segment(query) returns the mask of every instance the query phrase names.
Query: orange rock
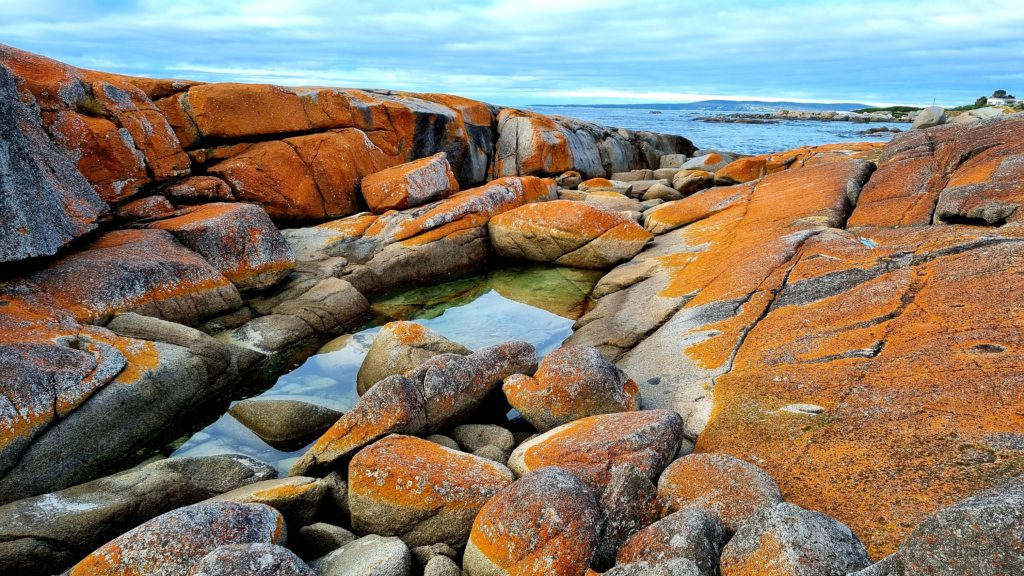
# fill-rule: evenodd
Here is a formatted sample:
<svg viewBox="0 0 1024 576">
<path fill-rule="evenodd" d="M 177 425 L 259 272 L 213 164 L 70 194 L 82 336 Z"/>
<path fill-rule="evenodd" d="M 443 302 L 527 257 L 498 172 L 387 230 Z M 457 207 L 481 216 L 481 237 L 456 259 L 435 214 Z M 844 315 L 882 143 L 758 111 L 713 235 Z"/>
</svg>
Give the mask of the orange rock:
<svg viewBox="0 0 1024 576">
<path fill-rule="evenodd" d="M 599 537 L 600 511 L 594 497 L 583 483 L 567 470 L 555 467 L 548 467 L 521 478 L 485 504 L 474 521 L 464 557 L 463 568 L 469 576 L 500 575 L 528 576 L 581 574 L 587 569 Z"/>
<path fill-rule="evenodd" d="M 503 390 L 510 404 L 541 433 L 556 427 L 588 416 L 637 410 L 640 404 L 638 385 L 624 373 L 608 361 L 595 348 L 580 346 L 563 346 L 548 354 L 542 362 L 536 376 L 514 375 L 505 380 Z"/>
<path fill-rule="evenodd" d="M 263 84 L 216 83 L 194 86 L 188 90 L 187 99 L 193 121 L 200 134 L 205 137 L 216 138 L 239 138 L 275 134 L 285 134 L 307 131 L 312 127 L 307 117 L 301 98 L 288 88 Z"/>
<path fill-rule="evenodd" d="M 179 93 L 157 100 L 153 102 L 163 115 L 174 132 L 183 148 L 187 150 L 194 147 L 200 143 L 202 136 L 189 111 L 190 107 L 187 93 Z"/>
<path fill-rule="evenodd" d="M 776 153 L 740 158 L 717 170 L 714 175 L 719 184 L 735 184 L 759 179 L 766 175 L 784 170 L 823 163 L 853 159 L 876 160 L 885 144 L 881 142 L 859 142 L 855 143 L 842 143 L 803 147 Z"/>
<path fill-rule="evenodd" d="M 466 355 L 473 353 L 468 348 L 447 339 L 422 325 L 412 322 L 398 321 L 385 324 L 375 337 L 360 366 L 356 377 L 357 391 L 361 396 L 376 383 L 389 376 L 406 373 L 433 357 L 448 353 Z"/>
<path fill-rule="evenodd" d="M 373 212 L 377 213 L 408 208 L 445 198 L 458 191 L 458 183 L 443 152 L 434 155 L 368 175 L 362 181 L 361 189 L 363 197 Z"/>
<path fill-rule="evenodd" d="M 150 196 L 131 201 L 121 206 L 117 209 L 116 214 L 119 220 L 129 221 L 166 216 L 173 213 L 175 209 L 165 197 L 161 196 Z"/>
<path fill-rule="evenodd" d="M 622 214 L 605 210 L 584 203 L 565 200 L 557 200 L 549 202 L 528 204 L 493 217 L 487 225 L 492 244 L 498 253 L 505 256 L 580 268 L 605 268 L 630 258 L 642 249 L 652 236 L 632 219 Z"/>
<path fill-rule="evenodd" d="M 240 290 L 252 290 L 263 289 L 278 283 L 294 269 L 294 259 L 289 245 L 262 208 L 256 205 L 240 203 L 211 203 L 184 210 L 178 216 L 149 224 L 149 228 L 165 230 L 173 234 L 181 243 L 201 255 Z"/>
<path fill-rule="evenodd" d="M 134 142 L 130 134 L 123 132 L 111 121 L 100 117 L 92 117 L 68 111 L 59 112 L 51 128 L 60 144 L 77 156 L 77 167 L 93 186 L 104 201 L 114 203 L 135 194 L 140 187 L 150 182 L 146 172 L 145 160 L 134 147 Z"/>
<path fill-rule="evenodd" d="M 548 116 L 512 109 L 503 109 L 497 116 L 500 134 L 510 134 L 510 138 L 499 137 L 495 158 L 494 175 L 499 176 L 530 175 L 555 175 L 578 168 L 575 164 L 571 150 L 569 138 L 564 129 Z"/>
<path fill-rule="evenodd" d="M 476 514 L 484 504 L 514 480 L 512 472 L 502 465 L 480 457 L 443 447 L 430 441 L 408 436 L 391 435 L 357 452 L 349 464 L 348 499 L 354 529 L 361 532 L 399 537 L 411 547 L 441 543 L 459 547 L 465 544 Z"/>
<path fill-rule="evenodd" d="M 559 427 L 523 442 L 512 454 L 507 465 L 518 475 L 522 476 L 548 466 L 559 466 L 575 474 L 597 493 L 601 493 L 611 478 L 611 470 L 615 465 L 629 463 L 653 480 L 676 455 L 682 435 L 682 421 L 678 414 L 669 410 L 650 410 L 590 416 Z"/>
<path fill-rule="evenodd" d="M 724 454 L 712 453 L 687 455 L 675 461 L 664 471 L 658 482 L 658 494 L 665 514 L 689 508 L 699 508 L 709 512 L 719 519 L 729 532 L 734 532 L 755 513 L 782 501 L 782 497 L 777 484 L 767 473 L 752 464 Z"/>
<path fill-rule="evenodd" d="M 743 203 L 748 199 L 753 187 L 749 185 L 738 185 L 729 187 L 716 187 L 694 194 L 683 199 L 666 203 L 658 206 L 645 214 L 643 219 L 644 227 L 655 234 L 661 234 L 680 227 L 702 220 L 727 209 L 738 203 Z"/>
<path fill-rule="evenodd" d="M 170 198 L 181 201 L 226 200 L 233 200 L 234 196 L 226 183 L 219 178 L 211 176 L 192 176 L 161 189 L 162 194 Z"/>
</svg>

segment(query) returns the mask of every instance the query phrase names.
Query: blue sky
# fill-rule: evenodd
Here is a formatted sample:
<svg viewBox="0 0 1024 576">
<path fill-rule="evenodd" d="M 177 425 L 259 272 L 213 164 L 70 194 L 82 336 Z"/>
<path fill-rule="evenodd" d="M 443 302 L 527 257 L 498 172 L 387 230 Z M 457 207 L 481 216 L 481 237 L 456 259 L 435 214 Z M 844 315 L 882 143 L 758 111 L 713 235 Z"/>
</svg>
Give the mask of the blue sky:
<svg viewBox="0 0 1024 576">
<path fill-rule="evenodd" d="M 924 104 L 961 104 L 999 88 L 1024 94 L 1024 13 L 1019 0 L 957 1 L 758 1 L 702 2 L 659 0 L 257 0 L 1 0 L 0 5 L 0 42 L 89 68 L 160 77 L 383 88 L 454 93 L 502 104 L 685 101 L 715 97 Z"/>
</svg>

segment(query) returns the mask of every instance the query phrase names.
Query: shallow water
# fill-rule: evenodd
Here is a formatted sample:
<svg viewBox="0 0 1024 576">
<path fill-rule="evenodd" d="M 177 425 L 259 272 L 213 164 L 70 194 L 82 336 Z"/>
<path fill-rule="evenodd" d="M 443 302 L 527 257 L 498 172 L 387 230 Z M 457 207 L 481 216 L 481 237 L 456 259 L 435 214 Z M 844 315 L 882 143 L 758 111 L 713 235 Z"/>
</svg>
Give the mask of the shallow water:
<svg viewBox="0 0 1024 576">
<path fill-rule="evenodd" d="M 434 286 L 417 288 L 382 298 L 372 304 L 378 318 L 366 329 L 333 340 L 295 369 L 279 378 L 271 388 L 260 394 L 260 398 L 301 400 L 343 411 L 351 409 L 358 400 L 354 382 L 360 365 L 382 323 L 400 319 L 414 320 L 471 349 L 478 349 L 509 340 L 522 340 L 533 343 L 541 357 L 556 348 L 571 334 L 574 321 L 585 311 L 587 297 L 601 272 L 564 268 L 528 266 L 503 268 L 481 275 Z M 193 456 L 232 453 L 244 454 L 274 465 L 284 474 L 306 449 L 284 452 L 271 447 L 229 414 L 225 415 L 193 435 L 172 453 L 176 456 Z"/>
<path fill-rule="evenodd" d="M 871 127 L 891 126 L 906 130 L 911 126 L 906 123 L 862 123 L 785 120 L 772 124 L 713 123 L 698 121 L 698 117 L 726 114 L 716 111 L 666 110 L 658 114 L 646 109 L 611 109 L 607 108 L 534 106 L 529 109 L 540 113 L 573 117 L 603 125 L 636 130 L 645 130 L 685 136 L 699 148 L 731 151 L 743 154 L 763 154 L 805 146 L 850 141 L 888 141 L 893 134 L 862 135 L 857 133 Z"/>
</svg>

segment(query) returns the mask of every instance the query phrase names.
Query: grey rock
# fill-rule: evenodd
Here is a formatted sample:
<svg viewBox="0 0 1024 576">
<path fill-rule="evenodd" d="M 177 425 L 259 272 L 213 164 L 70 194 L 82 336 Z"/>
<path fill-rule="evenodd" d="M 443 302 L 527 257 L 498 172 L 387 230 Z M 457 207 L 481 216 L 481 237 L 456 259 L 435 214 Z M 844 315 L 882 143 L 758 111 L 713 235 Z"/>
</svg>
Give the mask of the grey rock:
<svg viewBox="0 0 1024 576">
<path fill-rule="evenodd" d="M 0 215 L 0 263 L 53 254 L 70 241 L 94 229 L 96 220 L 108 208 L 74 164 L 74 160 L 63 153 L 48 137 L 41 124 L 39 109 L 34 105 L 23 102 L 17 86 L 19 79 L 5 66 L 0 64 L 0 144 Z"/>
<path fill-rule="evenodd" d="M 398 538 L 369 535 L 349 543 L 326 556 L 309 563 L 318 576 L 408 576 L 412 569 L 412 559 L 408 546 Z"/>
<path fill-rule="evenodd" d="M 307 402 L 292 400 L 251 398 L 241 401 L 231 407 L 229 413 L 263 440 L 273 447 L 285 450 L 293 450 L 303 446 L 320 435 L 342 416 L 342 412 Z"/>
<path fill-rule="evenodd" d="M 660 169 L 681 169 L 682 165 L 690 158 L 684 154 L 666 154 L 661 156 L 659 164 Z"/>
<path fill-rule="evenodd" d="M 643 201 L 658 199 L 666 201 L 679 200 L 684 196 L 674 188 L 663 184 L 659 183 L 652 186 L 645 191 L 642 197 Z"/>
<path fill-rule="evenodd" d="M 944 108 L 937 106 L 929 106 L 918 112 L 912 123 L 912 129 L 923 129 L 945 124 L 947 120 Z"/>
<path fill-rule="evenodd" d="M 737 159 L 736 155 L 726 152 L 721 152 L 711 151 L 707 153 L 687 160 L 681 167 L 684 170 L 703 170 L 712 173 L 722 168 Z"/>
<path fill-rule="evenodd" d="M 348 502 L 348 488 L 346 480 L 337 472 L 332 472 L 320 481 L 327 489 L 322 507 L 324 515 L 348 519 L 350 515 L 350 510 Z"/>
<path fill-rule="evenodd" d="M 984 107 L 964 112 L 954 117 L 950 123 L 955 124 L 966 124 L 975 122 L 986 119 L 1000 116 L 1004 114 L 1002 110 L 992 107 Z"/>
<path fill-rule="evenodd" d="M 308 524 L 317 512 L 328 489 L 327 485 L 315 478 L 293 476 L 285 478 L 266 480 L 247 485 L 214 497 L 208 500 L 214 502 L 258 503 L 268 505 L 279 511 L 290 525 L 298 527 Z"/>
<path fill-rule="evenodd" d="M 481 424 L 467 424 L 458 426 L 452 430 L 452 436 L 465 451 L 472 452 L 489 445 L 496 447 L 508 454 L 515 446 L 515 439 L 510 431 L 497 425 Z"/>
<path fill-rule="evenodd" d="M 611 180 L 627 182 L 632 182 L 646 180 L 650 180 L 654 178 L 653 174 L 653 170 L 647 169 L 638 169 L 625 172 L 618 172 L 611 175 L 609 179 Z"/>
<path fill-rule="evenodd" d="M 740 528 L 722 551 L 721 568 L 723 575 L 750 570 L 770 562 L 776 574 L 798 576 L 843 576 L 866 567 L 871 563 L 864 546 L 846 526 L 836 520 L 818 512 L 809 511 L 789 503 L 781 503 L 758 512 Z"/>
<path fill-rule="evenodd" d="M 458 564 L 450 558 L 445 556 L 435 556 L 427 563 L 424 569 L 424 576 L 461 576 L 461 570 Z"/>
<path fill-rule="evenodd" d="M 620 548 L 631 535 L 658 520 L 660 509 L 657 499 L 656 488 L 649 478 L 634 466 L 627 463 L 613 467 L 612 477 L 599 502 L 603 514 L 602 534 L 591 565 L 599 571 L 604 571 L 614 564 Z"/>
<path fill-rule="evenodd" d="M 436 434 L 432 434 L 425 437 L 425 439 L 450 449 L 457 450 L 461 450 L 460 444 L 453 439 L 447 436 Z"/>
<path fill-rule="evenodd" d="M 682 168 L 661 168 L 653 171 L 653 179 L 662 180 L 667 180 L 671 181 L 677 172 L 678 173 Z"/>
<path fill-rule="evenodd" d="M 679 171 L 673 178 L 672 183 L 673 188 L 682 196 L 684 197 L 714 186 L 715 182 L 714 176 L 710 172 L 698 171 L 687 171 Z"/>
<path fill-rule="evenodd" d="M 472 353 L 469 349 L 444 337 L 432 330 L 414 322 L 397 321 L 386 324 L 376 336 L 359 369 L 356 380 L 358 393 L 362 395 L 373 385 L 389 376 L 406 373 L 433 357 L 446 353 L 464 355 Z"/>
<path fill-rule="evenodd" d="M 702 576 L 696 564 L 689 560 L 678 558 L 660 562 L 643 561 L 618 565 L 604 573 L 604 576 Z"/>
<path fill-rule="evenodd" d="M 509 453 L 493 445 L 485 445 L 472 452 L 473 455 L 503 464 L 507 464 L 509 457 Z"/>
<path fill-rule="evenodd" d="M 982 493 L 941 510 L 924 520 L 893 554 L 874 565 L 849 576 L 912 576 L 925 574 L 935 576 L 997 576 L 1024 573 L 1024 474 Z"/>
<path fill-rule="evenodd" d="M 411 549 L 411 553 L 417 565 L 421 567 L 425 567 L 431 559 L 437 556 L 442 556 L 454 559 L 458 558 L 459 555 L 457 550 L 451 546 L 445 543 L 431 544 L 433 545 L 418 546 Z"/>
<path fill-rule="evenodd" d="M 277 473 L 271 466 L 244 456 L 225 455 L 191 458 L 171 458 L 52 493 L 23 499 L 0 507 L 0 573 L 29 576 L 53 574 L 71 565 L 105 542 L 163 513 L 257 481 L 273 478 Z"/>
<path fill-rule="evenodd" d="M 359 538 L 350 531 L 338 526 L 322 522 L 318 522 L 300 528 L 291 543 L 299 550 L 303 558 L 317 558 L 325 555 Z"/>
<path fill-rule="evenodd" d="M 633 534 L 622 547 L 618 556 L 619 562 L 624 563 L 643 561 L 658 562 L 676 558 L 683 558 L 693 561 L 697 566 L 702 576 L 717 576 L 721 552 L 730 535 L 718 518 L 706 511 L 698 508 L 687 508 L 678 512 L 673 513 Z"/>
<path fill-rule="evenodd" d="M 202 558 L 189 572 L 189 576 L 315 576 L 314 571 L 289 549 L 273 544 L 256 543 L 252 544 L 231 544 L 218 547 Z"/>
<path fill-rule="evenodd" d="M 588 194 L 584 202 L 612 211 L 625 211 L 642 212 L 644 208 L 640 202 L 615 191 L 597 191 Z"/>
</svg>

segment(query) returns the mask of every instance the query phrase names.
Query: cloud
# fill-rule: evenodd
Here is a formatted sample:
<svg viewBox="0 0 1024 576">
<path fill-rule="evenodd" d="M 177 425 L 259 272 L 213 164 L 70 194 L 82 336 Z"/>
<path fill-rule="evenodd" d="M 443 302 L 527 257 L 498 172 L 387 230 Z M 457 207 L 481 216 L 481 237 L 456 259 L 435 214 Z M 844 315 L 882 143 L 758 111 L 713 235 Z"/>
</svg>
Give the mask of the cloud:
<svg viewBox="0 0 1024 576">
<path fill-rule="evenodd" d="M 177 0 L 38 0 L 0 3 L 0 40 L 81 66 L 135 74 L 291 84 L 324 84 L 451 92 L 501 103 L 642 101 L 711 96 L 842 101 L 963 103 L 1020 79 L 1018 58 L 1024 49 L 1024 14 L 1015 1 L 995 0 L 973 6 L 947 0 L 901 2 L 820 0 L 816 2 L 743 0 L 726 3 L 658 0 L 520 0 L 454 1 L 381 0 L 373 2 L 329 0 Z"/>
</svg>

